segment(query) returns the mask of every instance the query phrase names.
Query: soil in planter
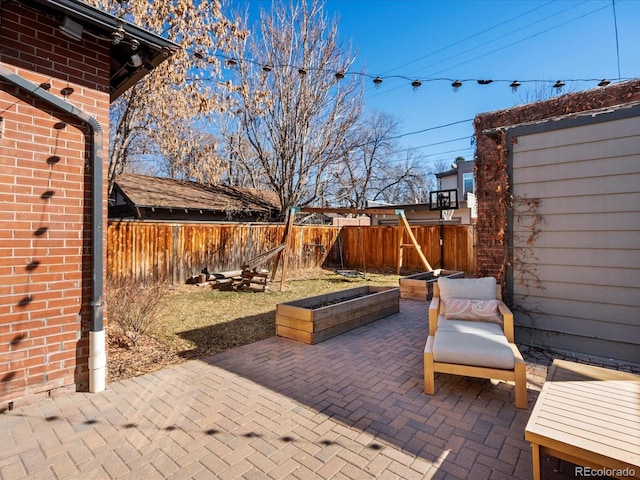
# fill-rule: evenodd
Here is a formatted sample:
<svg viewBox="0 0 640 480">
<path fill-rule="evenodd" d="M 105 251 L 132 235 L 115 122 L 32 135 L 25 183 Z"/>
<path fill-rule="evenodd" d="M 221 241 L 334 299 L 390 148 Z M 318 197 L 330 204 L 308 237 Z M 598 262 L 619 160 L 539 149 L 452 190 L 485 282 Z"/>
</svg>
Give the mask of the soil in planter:
<svg viewBox="0 0 640 480">
<path fill-rule="evenodd" d="M 313 305 L 306 308 L 313 310 L 336 304 L 363 297 L 364 297 L 370 294 L 367 293 L 363 294 L 355 295 L 343 297 L 337 299 L 324 301 Z"/>
</svg>

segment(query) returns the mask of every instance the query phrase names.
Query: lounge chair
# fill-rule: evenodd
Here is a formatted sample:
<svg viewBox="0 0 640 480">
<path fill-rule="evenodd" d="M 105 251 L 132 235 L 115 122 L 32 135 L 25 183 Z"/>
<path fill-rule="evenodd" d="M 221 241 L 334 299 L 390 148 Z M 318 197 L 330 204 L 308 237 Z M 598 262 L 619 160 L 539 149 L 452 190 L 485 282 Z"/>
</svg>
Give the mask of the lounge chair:
<svg viewBox="0 0 640 480">
<path fill-rule="evenodd" d="M 451 279 L 442 277 L 434 284 L 433 296 L 429 309 L 429 333 L 424 352 L 424 393 L 433 395 L 435 390 L 435 373 L 439 373 L 500 380 L 515 383 L 515 407 L 527 409 L 526 372 L 525 362 L 514 341 L 513 314 L 501 300 L 501 292 L 494 277 L 487 277 L 475 279 Z"/>
</svg>

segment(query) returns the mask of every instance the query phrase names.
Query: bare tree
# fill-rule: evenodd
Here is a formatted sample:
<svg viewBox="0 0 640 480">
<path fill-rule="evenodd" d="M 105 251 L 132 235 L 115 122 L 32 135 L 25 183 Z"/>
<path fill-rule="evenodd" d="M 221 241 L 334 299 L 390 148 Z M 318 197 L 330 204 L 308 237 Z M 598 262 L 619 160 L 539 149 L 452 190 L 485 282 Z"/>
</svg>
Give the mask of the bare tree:
<svg viewBox="0 0 640 480">
<path fill-rule="evenodd" d="M 111 190 L 115 176 L 124 170 L 133 157 L 147 155 L 164 156 L 167 162 L 181 161 L 191 156 L 190 161 L 197 161 L 202 157 L 193 155 L 195 139 L 201 134 L 191 135 L 187 133 L 186 125 L 197 125 L 196 120 L 212 120 L 211 113 L 223 110 L 229 105 L 228 84 L 219 81 L 221 72 L 217 52 L 228 50 L 234 41 L 246 38 L 247 32 L 223 15 L 220 0 L 199 1 L 195 0 L 131 0 L 124 2 L 117 0 L 85 0 L 89 3 L 115 15 L 133 22 L 180 45 L 182 49 L 147 75 L 143 80 L 123 94 L 112 106 L 110 117 L 109 189 Z M 184 173 L 190 169 L 178 165 L 167 170 Z"/>
<path fill-rule="evenodd" d="M 338 42 L 337 21 L 327 21 L 321 0 L 309 2 L 275 2 L 270 13 L 261 11 L 260 30 L 253 35 L 247 44 L 238 43 L 232 63 L 238 86 L 236 92 L 239 108 L 232 112 L 235 129 L 226 132 L 227 150 L 235 154 L 234 160 L 242 164 L 246 174 L 258 178 L 262 185 L 278 194 L 283 208 L 298 205 L 303 206 L 319 200 L 331 180 L 331 167 L 341 160 L 344 150 L 349 150 L 350 132 L 361 114 L 363 85 L 361 77 L 340 75 L 348 70 L 354 59 L 349 50 Z M 240 152 L 231 147 L 239 136 L 247 141 L 248 151 Z"/>
<path fill-rule="evenodd" d="M 424 201 L 428 195 L 431 174 L 420 161 L 413 149 L 398 150 L 397 136 L 399 121 L 388 113 L 374 112 L 358 123 L 353 132 L 356 136 L 355 147 L 350 151 L 344 153 L 343 160 L 333 175 L 335 179 L 334 202 L 353 208 L 365 208 L 369 200 L 382 201 L 389 203 L 412 203 Z"/>
<path fill-rule="evenodd" d="M 518 93 L 519 94 L 514 104 L 520 105 L 538 102 L 548 100 L 577 90 L 575 84 L 571 83 L 560 88 L 556 87 L 552 82 L 547 82 L 539 81 L 534 83 L 533 87 Z"/>
<path fill-rule="evenodd" d="M 378 169 L 374 181 L 375 189 L 371 198 L 373 200 L 400 204 L 421 203 L 427 201 L 429 189 L 431 184 L 430 179 L 432 172 L 426 168 L 424 163 L 419 160 L 415 150 L 410 149 L 395 156 Z"/>
<path fill-rule="evenodd" d="M 373 198 L 381 186 L 379 182 L 386 163 L 391 159 L 395 145 L 390 138 L 396 135 L 399 122 L 389 114 L 374 111 L 358 123 L 352 133 L 352 149 L 343 152 L 342 161 L 332 169 L 334 201 L 338 204 L 354 208 L 366 208 L 367 200 Z"/>
</svg>

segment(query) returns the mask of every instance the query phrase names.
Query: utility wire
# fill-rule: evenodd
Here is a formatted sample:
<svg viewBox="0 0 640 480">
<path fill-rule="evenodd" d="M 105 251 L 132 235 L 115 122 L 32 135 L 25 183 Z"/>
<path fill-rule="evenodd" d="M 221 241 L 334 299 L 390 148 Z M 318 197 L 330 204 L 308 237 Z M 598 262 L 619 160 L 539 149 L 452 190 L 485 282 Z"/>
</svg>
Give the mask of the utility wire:
<svg viewBox="0 0 640 480">
<path fill-rule="evenodd" d="M 440 53 L 465 42 L 497 28 L 520 18 L 537 10 L 545 7 L 553 3 L 553 0 L 542 5 L 527 11 L 521 14 L 504 21 L 486 29 L 464 38 L 463 39 L 453 43 L 415 59 L 405 63 L 399 66 L 386 71 L 385 74 L 395 71 L 434 55 Z"/>
<path fill-rule="evenodd" d="M 622 77 L 621 76 L 620 69 L 620 63 L 619 42 L 618 33 L 617 18 L 615 4 L 615 0 L 612 0 L 613 13 L 614 19 L 615 36 L 616 44 L 616 48 L 617 66 L 618 78 Z"/>
<path fill-rule="evenodd" d="M 507 33 L 505 33 L 482 44 L 478 45 L 452 56 L 448 56 L 447 58 L 423 68 L 420 71 L 427 69 L 455 58 L 485 47 L 492 43 L 494 43 L 515 33 L 519 33 L 525 29 L 544 22 L 568 11 L 587 3 L 586 0 L 578 4 L 573 5 L 558 12 L 556 12 L 541 19 L 539 19 L 522 27 L 519 27 Z M 474 57 L 474 58 L 458 65 L 461 65 L 473 61 L 477 58 L 482 58 L 480 57 Z M 533 35 L 520 41 L 524 41 L 537 35 Z M 417 71 L 409 73 L 412 74 L 418 73 Z M 514 44 L 510 44 L 505 47 L 506 48 Z M 448 68 L 441 71 L 449 70 L 451 68 Z M 543 33 L 549 30 L 544 30 Z"/>
<path fill-rule="evenodd" d="M 433 127 L 431 127 L 394 136 L 386 137 L 386 140 L 391 140 L 422 133 L 460 124 L 470 122 L 474 120 L 472 117 L 471 119 L 467 119 L 449 123 Z"/>
<path fill-rule="evenodd" d="M 523 27 L 517 29 L 493 39 L 483 44 L 464 51 L 432 64 L 419 70 L 415 70 L 408 74 L 411 75 L 455 58 L 461 56 L 488 45 L 496 41 L 518 32 L 525 28 L 527 28 L 566 12 L 588 2 L 584 1 L 580 3 L 528 24 Z M 472 59 L 464 61 L 452 66 L 433 73 L 435 75 L 469 63 L 478 59 L 525 41 L 576 20 L 601 10 L 608 7 L 605 6 L 581 16 L 556 26 L 547 29 L 514 42 L 505 46 L 492 50 L 489 52 L 476 56 Z M 378 96 L 401 88 L 400 86 L 386 90 L 378 94 L 367 97 L 374 98 Z"/>
<path fill-rule="evenodd" d="M 541 35 L 550 31 L 561 27 L 574 22 L 588 16 L 598 12 L 608 7 L 609 6 L 604 6 L 580 16 L 562 23 L 549 28 L 524 38 L 516 41 L 509 44 L 473 58 L 473 59 L 465 61 L 434 73 L 435 74 L 441 73 L 448 70 L 452 69 L 471 62 L 476 60 L 487 56 L 493 53 L 497 52 Z M 617 77 L 620 77 L 619 73 Z"/>
</svg>

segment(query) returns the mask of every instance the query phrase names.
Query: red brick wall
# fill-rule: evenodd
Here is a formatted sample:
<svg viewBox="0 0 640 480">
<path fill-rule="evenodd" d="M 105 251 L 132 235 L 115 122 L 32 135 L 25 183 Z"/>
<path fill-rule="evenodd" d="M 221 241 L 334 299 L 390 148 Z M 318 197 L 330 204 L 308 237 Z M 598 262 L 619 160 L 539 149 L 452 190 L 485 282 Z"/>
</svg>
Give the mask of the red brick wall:
<svg viewBox="0 0 640 480">
<path fill-rule="evenodd" d="M 4 126 L 0 146 L 0 310 L 0 410 L 39 399 L 53 393 L 86 388 L 88 383 L 88 334 L 91 306 L 91 168 L 91 132 L 87 125 L 63 114 L 12 85 L 0 81 L 0 113 Z M 65 37 L 58 29 L 61 20 L 6 1 L 2 8 L 2 27 L 0 31 L 0 65 L 37 85 L 46 82 L 51 83 L 50 93 L 64 99 L 60 89 L 71 87 L 73 91 L 66 101 L 97 118 L 102 126 L 105 140 L 103 158 L 107 159 L 108 113 L 109 44 L 87 35 L 79 42 Z"/>
<path fill-rule="evenodd" d="M 510 182 L 507 170 L 507 153 L 506 134 L 502 131 L 488 137 L 483 131 L 580 112 L 588 111 L 631 102 L 640 101 L 640 79 L 595 89 L 568 94 L 546 101 L 533 103 L 510 109 L 477 115 L 474 122 L 476 145 L 475 170 L 478 208 L 477 231 L 478 235 L 477 252 L 477 276 L 494 276 L 503 281 L 507 259 L 507 208 L 510 204 Z"/>
</svg>

